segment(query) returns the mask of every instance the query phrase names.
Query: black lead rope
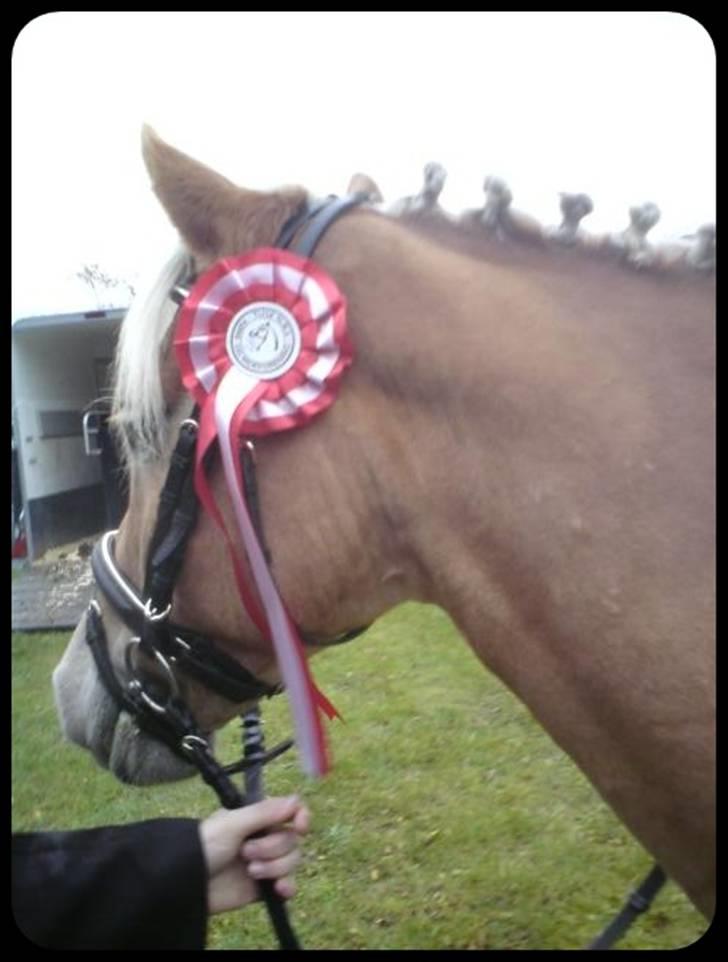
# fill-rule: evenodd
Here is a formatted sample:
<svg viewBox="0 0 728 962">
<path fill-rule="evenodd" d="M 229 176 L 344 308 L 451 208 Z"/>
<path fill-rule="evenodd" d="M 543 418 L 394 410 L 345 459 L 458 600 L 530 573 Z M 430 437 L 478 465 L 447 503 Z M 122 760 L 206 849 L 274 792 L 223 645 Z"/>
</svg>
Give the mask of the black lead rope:
<svg viewBox="0 0 728 962">
<path fill-rule="evenodd" d="M 262 774 L 266 756 L 259 709 L 257 705 L 242 717 L 243 737 L 243 758 L 248 763 L 243 773 L 245 792 L 243 804 L 248 805 L 262 800 L 264 796 Z M 302 950 L 288 917 L 285 902 L 277 893 L 271 880 L 260 880 L 258 885 L 281 949 Z M 263 831 L 249 837 L 259 837 L 267 833 Z"/>
<path fill-rule="evenodd" d="M 265 756 L 264 738 L 259 707 L 257 705 L 241 717 L 242 723 L 242 736 L 243 758 L 248 764 L 244 771 L 244 786 L 246 803 L 249 804 L 260 801 L 263 797 L 262 767 Z"/>
<path fill-rule="evenodd" d="M 609 950 L 620 939 L 638 916 L 649 909 L 655 897 L 667 880 L 664 870 L 656 863 L 650 872 L 642 882 L 638 888 L 631 893 L 621 911 L 604 930 L 587 948 L 591 950 Z"/>
<path fill-rule="evenodd" d="M 214 789 L 222 805 L 229 810 L 243 807 L 258 799 L 253 799 L 246 794 L 244 797 L 234 785 L 224 769 L 210 753 L 208 744 L 204 739 L 193 746 L 190 755 L 204 781 Z M 289 920 L 285 902 L 276 891 L 273 882 L 268 879 L 260 879 L 257 884 L 281 950 L 302 950 Z M 256 752 L 256 758 L 245 758 L 258 773 L 258 783 L 261 787 L 262 799 L 262 781 L 259 774 L 265 759 L 263 750 Z M 252 838 L 261 837 L 268 833 L 264 830 L 248 836 Z"/>
</svg>

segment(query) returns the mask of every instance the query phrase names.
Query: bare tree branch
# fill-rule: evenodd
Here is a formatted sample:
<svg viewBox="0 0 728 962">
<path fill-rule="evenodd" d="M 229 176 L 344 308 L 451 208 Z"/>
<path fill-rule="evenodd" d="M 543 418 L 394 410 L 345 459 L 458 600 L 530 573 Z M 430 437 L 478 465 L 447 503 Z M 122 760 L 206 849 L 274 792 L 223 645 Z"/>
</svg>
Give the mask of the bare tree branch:
<svg viewBox="0 0 728 962">
<path fill-rule="evenodd" d="M 76 276 L 90 287 L 94 294 L 99 308 L 113 307 L 112 303 L 102 303 L 102 290 L 108 291 L 114 288 L 122 287 L 127 289 L 131 298 L 135 297 L 135 288 L 130 282 L 122 278 L 114 277 L 104 272 L 97 263 L 92 264 L 84 264 L 82 269 L 76 272 Z"/>
</svg>

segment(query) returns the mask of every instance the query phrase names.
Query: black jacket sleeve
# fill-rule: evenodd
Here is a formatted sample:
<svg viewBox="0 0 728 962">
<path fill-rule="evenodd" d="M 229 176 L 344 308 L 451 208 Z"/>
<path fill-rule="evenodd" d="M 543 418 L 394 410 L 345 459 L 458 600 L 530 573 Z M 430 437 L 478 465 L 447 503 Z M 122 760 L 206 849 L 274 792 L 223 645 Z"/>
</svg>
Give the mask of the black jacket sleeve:
<svg viewBox="0 0 728 962">
<path fill-rule="evenodd" d="M 126 825 L 67 832 L 18 833 L 12 838 L 12 896 L 14 917 L 21 933 L 36 945 L 51 949 L 203 949 L 206 941 L 207 911 L 207 873 L 196 820 L 188 819 L 157 819 Z"/>
</svg>

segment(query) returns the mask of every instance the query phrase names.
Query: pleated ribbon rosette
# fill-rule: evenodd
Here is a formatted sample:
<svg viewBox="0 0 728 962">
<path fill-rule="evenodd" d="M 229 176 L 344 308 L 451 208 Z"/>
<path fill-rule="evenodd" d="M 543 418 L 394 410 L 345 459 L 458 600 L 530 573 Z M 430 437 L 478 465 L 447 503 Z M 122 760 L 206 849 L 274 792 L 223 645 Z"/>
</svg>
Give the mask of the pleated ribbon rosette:
<svg viewBox="0 0 728 962">
<path fill-rule="evenodd" d="M 303 426 L 334 402 L 342 373 L 352 362 L 352 349 L 346 331 L 346 301 L 333 280 L 315 263 L 281 248 L 260 248 L 245 254 L 221 259 L 198 278 L 182 305 L 176 325 L 174 343 L 184 386 L 200 406 L 200 424 L 195 463 L 195 488 L 203 506 L 222 528 L 232 557 L 238 589 L 253 622 L 273 646 L 291 709 L 301 765 L 305 773 L 317 777 L 328 771 L 329 762 L 321 712 L 332 718 L 337 712 L 312 681 L 299 634 L 280 597 L 260 545 L 246 503 L 239 453 L 245 438 Z M 252 592 L 241 560 L 212 495 L 204 467 L 206 453 L 217 440 L 228 491 L 256 590 Z"/>
</svg>

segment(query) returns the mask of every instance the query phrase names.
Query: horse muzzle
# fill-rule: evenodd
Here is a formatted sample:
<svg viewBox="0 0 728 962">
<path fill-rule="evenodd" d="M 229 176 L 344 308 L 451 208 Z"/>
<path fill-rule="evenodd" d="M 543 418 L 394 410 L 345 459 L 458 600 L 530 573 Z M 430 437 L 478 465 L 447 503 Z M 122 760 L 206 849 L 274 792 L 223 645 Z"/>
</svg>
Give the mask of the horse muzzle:
<svg viewBox="0 0 728 962">
<path fill-rule="evenodd" d="M 52 677 L 55 702 L 62 731 L 65 738 L 90 752 L 101 766 L 108 769 L 121 781 L 128 784 L 145 785 L 178 780 L 195 775 L 196 769 L 171 751 L 168 747 L 141 731 L 129 714 L 121 709 L 108 692 L 101 680 L 85 640 L 87 612 L 81 619 L 67 648 Z"/>
</svg>

